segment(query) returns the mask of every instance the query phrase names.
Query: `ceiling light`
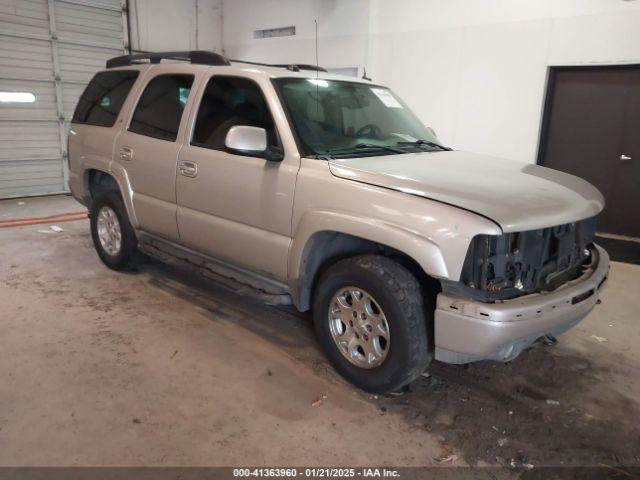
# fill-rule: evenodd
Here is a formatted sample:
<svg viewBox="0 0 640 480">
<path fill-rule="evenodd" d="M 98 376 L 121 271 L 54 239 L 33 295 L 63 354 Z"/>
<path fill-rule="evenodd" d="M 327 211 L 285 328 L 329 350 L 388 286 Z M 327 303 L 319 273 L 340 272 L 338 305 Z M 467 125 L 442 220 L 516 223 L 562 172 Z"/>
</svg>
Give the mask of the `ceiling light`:
<svg viewBox="0 0 640 480">
<path fill-rule="evenodd" d="M 31 103 L 35 102 L 36 97 L 33 93 L 27 92 L 14 92 L 0 91 L 0 103 Z"/>
</svg>

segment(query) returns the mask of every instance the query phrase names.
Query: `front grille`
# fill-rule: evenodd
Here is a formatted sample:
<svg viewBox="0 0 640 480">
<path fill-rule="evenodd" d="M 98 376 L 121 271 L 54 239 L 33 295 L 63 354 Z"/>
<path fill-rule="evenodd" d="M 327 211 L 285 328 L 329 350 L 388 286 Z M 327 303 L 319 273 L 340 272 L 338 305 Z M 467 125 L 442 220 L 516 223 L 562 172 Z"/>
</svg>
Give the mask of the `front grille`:
<svg viewBox="0 0 640 480">
<path fill-rule="evenodd" d="M 480 296 L 483 301 L 492 301 L 511 298 L 543 290 L 550 291 L 579 276 L 591 261 L 596 224 L 596 216 L 582 221 L 536 230 L 495 235 L 477 235 L 471 242 L 462 271 L 461 282 L 468 289 L 474 289 L 474 296 Z"/>
</svg>

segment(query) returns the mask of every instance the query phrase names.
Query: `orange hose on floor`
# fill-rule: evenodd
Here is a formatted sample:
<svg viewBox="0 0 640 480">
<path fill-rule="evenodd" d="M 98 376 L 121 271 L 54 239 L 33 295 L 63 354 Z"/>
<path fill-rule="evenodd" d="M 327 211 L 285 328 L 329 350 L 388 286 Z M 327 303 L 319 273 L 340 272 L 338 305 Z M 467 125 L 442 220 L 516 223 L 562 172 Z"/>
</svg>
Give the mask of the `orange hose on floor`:
<svg viewBox="0 0 640 480">
<path fill-rule="evenodd" d="M 0 224 L 17 222 L 37 220 L 44 220 L 51 219 L 59 217 L 65 217 L 67 216 L 84 214 L 85 216 L 88 214 L 86 210 L 82 211 L 77 211 L 61 213 L 52 214 L 44 216 L 32 217 L 17 217 L 6 219 L 0 219 Z"/>
<path fill-rule="evenodd" d="M 28 217 L 17 219 L 18 218 L 0 221 L 0 228 L 8 228 L 25 226 L 43 224 L 59 223 L 83 220 L 89 217 L 87 212 L 68 212 L 70 213 L 52 215 L 44 217 L 34 217 L 28 218 Z"/>
</svg>

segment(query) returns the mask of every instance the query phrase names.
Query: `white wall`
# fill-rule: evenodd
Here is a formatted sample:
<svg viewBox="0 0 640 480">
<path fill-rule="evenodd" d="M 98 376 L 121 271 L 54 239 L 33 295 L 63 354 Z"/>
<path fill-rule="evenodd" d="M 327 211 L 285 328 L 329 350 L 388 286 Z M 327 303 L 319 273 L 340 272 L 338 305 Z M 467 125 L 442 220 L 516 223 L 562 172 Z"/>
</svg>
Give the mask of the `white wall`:
<svg viewBox="0 0 640 480">
<path fill-rule="evenodd" d="M 145 51 L 190 50 L 198 49 L 222 52 L 222 0 L 129 0 L 131 36 L 132 49 Z"/>
<path fill-rule="evenodd" d="M 436 130 L 442 141 L 457 148 L 535 163 L 548 66 L 556 65 L 640 63 L 640 1 L 606 0 L 239 0 L 223 0 L 224 46 L 229 57 L 268 62 L 314 62 L 313 18 L 319 21 L 320 64 L 326 67 L 366 66 L 374 81 L 388 84 L 404 98 L 424 121 Z M 253 30 L 296 25 L 297 36 L 269 39 L 253 39 Z"/>
<path fill-rule="evenodd" d="M 371 17 L 371 48 L 368 60 L 374 80 L 388 83 L 411 104 L 423 121 L 434 127 L 443 141 L 458 148 L 531 162 L 536 159 L 548 66 L 561 65 L 640 63 L 640 2 L 627 2 L 620 0 L 481 0 L 397 0 L 393 2 L 372 0 Z"/>
<path fill-rule="evenodd" d="M 369 0 L 223 0 L 224 44 L 226 54 L 230 58 L 277 63 L 304 63 L 315 64 L 315 18 L 318 22 L 319 54 L 319 63 L 325 67 L 338 68 L 361 66 L 366 57 L 369 28 Z M 260 39 L 253 39 L 255 30 L 292 26 L 296 26 L 296 35 L 292 37 L 280 37 Z"/>
</svg>

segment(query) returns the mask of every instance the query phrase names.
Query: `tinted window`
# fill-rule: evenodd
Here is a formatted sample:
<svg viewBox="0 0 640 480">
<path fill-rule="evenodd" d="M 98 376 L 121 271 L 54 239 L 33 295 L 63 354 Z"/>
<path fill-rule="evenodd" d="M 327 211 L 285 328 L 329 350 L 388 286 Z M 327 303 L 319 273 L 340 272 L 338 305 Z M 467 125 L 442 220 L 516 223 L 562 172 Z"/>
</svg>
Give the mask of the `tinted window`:
<svg viewBox="0 0 640 480">
<path fill-rule="evenodd" d="M 88 85 L 80 98 L 73 117 L 72 122 L 109 127 L 113 126 L 122 107 L 138 75 L 139 71 L 110 71 L 96 74 Z"/>
<path fill-rule="evenodd" d="M 138 134 L 175 142 L 184 108 L 193 82 L 193 75 L 161 75 L 152 79 L 146 87 L 135 109 L 129 130 Z"/>
<path fill-rule="evenodd" d="M 259 86 L 254 82 L 246 78 L 217 76 L 210 79 L 205 91 L 198 112 L 193 136 L 192 144 L 215 149 L 224 149 L 226 135 L 230 128 L 237 125 L 253 126 L 264 128 L 267 132 L 268 146 L 277 146 L 277 141 L 273 119 Z"/>
</svg>

